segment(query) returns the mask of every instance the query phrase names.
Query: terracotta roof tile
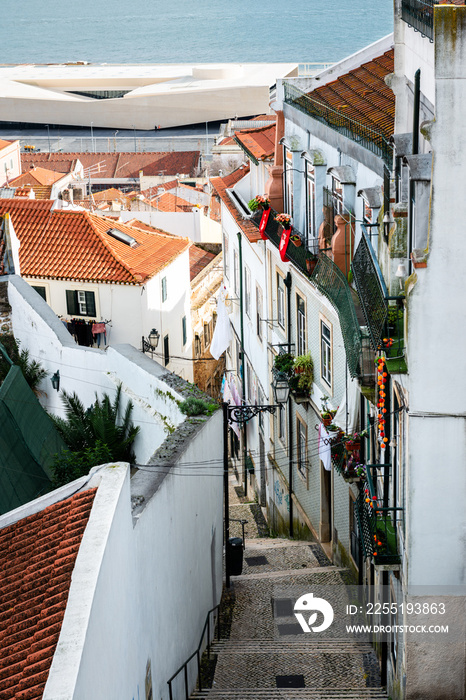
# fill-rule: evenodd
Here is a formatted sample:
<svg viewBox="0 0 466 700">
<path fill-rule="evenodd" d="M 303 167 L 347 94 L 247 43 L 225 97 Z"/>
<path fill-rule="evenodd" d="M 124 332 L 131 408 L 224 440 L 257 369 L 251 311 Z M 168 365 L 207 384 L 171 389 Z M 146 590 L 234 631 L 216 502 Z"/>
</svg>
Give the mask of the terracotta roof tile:
<svg viewBox="0 0 466 700">
<path fill-rule="evenodd" d="M 190 282 L 208 265 L 211 260 L 215 258 L 215 255 L 200 248 L 195 245 L 191 245 L 189 250 L 190 262 Z"/>
<path fill-rule="evenodd" d="M 0 530 L 0 607 L 2 611 L 0 618 L 0 644 L 2 651 L 0 662 L 0 700 L 34 700 L 42 697 L 61 629 L 71 582 L 71 575 L 82 538 L 89 518 L 96 489 L 90 489 L 49 507 L 42 511 Z M 67 558 L 68 570 L 66 577 L 61 576 L 61 559 L 65 554 Z M 38 560 L 31 564 L 30 551 L 42 551 L 42 555 L 33 558 Z M 67 546 L 72 539 L 73 547 Z"/>
<path fill-rule="evenodd" d="M 17 236 L 20 241 L 20 263 L 22 276 L 61 279 L 72 279 L 99 282 L 140 284 L 154 275 L 190 246 L 189 239 L 170 235 L 160 231 L 149 233 L 86 211 L 52 210 L 50 201 L 3 199 L 0 203 L 0 215 L 9 212 Z M 113 227 L 135 239 L 138 245 L 132 247 L 114 238 L 107 233 Z"/>
<path fill-rule="evenodd" d="M 393 133 L 394 129 L 395 103 L 395 96 L 391 89 L 386 85 L 384 78 L 394 70 L 394 50 L 392 49 L 373 60 L 360 66 L 335 80 L 308 93 L 310 97 L 357 121 L 382 133 L 387 140 Z"/>
<path fill-rule="evenodd" d="M 40 167 L 32 167 L 29 171 L 25 172 L 14 179 L 10 181 L 10 186 L 24 186 L 28 185 L 37 186 L 35 185 L 46 186 L 51 185 L 62 178 L 63 178 L 63 173 Z"/>
<path fill-rule="evenodd" d="M 200 156 L 200 151 L 171 151 L 169 152 L 137 152 L 109 153 L 105 152 L 95 153 L 21 153 L 21 159 L 22 165 L 25 170 L 32 164 L 37 165 L 53 164 L 54 169 L 65 174 L 72 171 L 78 159 L 85 169 L 92 168 L 91 178 L 138 178 L 141 170 L 147 176 L 173 176 L 181 174 L 191 177 L 196 177 L 198 171 Z"/>
<path fill-rule="evenodd" d="M 232 187 L 249 172 L 249 166 L 242 166 L 225 177 L 212 178 L 210 181 L 213 188 L 216 193 L 220 198 L 238 225 L 251 243 L 256 242 L 260 239 L 259 229 L 247 219 L 243 218 L 230 199 L 226 191 Z"/>
<path fill-rule="evenodd" d="M 185 200 L 170 192 L 165 193 L 152 199 L 151 203 L 153 207 L 160 211 L 171 212 L 192 212 L 192 210 L 195 205 Z"/>
<path fill-rule="evenodd" d="M 252 129 L 245 129 L 235 132 L 235 141 L 245 150 L 247 154 L 252 156 L 255 161 L 266 160 L 273 158 L 275 147 L 275 139 L 276 129 L 275 122 L 269 126 Z"/>
</svg>

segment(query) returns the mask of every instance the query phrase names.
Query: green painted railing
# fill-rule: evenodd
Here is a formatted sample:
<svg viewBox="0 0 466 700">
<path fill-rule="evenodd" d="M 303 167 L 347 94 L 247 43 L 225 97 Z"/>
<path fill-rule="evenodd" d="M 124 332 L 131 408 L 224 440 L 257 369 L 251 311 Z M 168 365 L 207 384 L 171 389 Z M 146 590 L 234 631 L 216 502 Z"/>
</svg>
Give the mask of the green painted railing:
<svg viewBox="0 0 466 700">
<path fill-rule="evenodd" d="M 381 132 L 347 116 L 341 112 L 333 109 L 313 98 L 290 83 L 285 81 L 284 85 L 285 97 L 285 103 L 293 106 L 305 114 L 317 120 L 362 146 L 381 158 L 391 171 L 393 163 L 393 147 Z"/>
<path fill-rule="evenodd" d="M 376 485 L 373 479 L 370 466 L 366 470 L 366 481 L 356 500 L 356 515 L 358 523 L 359 535 L 363 553 L 365 558 L 371 558 L 376 565 L 399 565 L 400 559 L 397 542 L 396 522 L 402 512 L 401 508 L 382 507 L 376 493 Z"/>
</svg>

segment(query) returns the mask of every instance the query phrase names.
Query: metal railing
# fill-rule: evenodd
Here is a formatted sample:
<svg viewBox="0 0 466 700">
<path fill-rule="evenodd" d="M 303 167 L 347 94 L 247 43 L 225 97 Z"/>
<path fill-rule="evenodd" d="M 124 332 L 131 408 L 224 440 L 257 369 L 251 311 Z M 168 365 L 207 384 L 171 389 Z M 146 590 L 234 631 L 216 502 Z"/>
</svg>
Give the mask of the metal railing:
<svg viewBox="0 0 466 700">
<path fill-rule="evenodd" d="M 195 656 L 197 658 L 198 680 L 198 689 L 202 692 L 201 669 L 201 650 L 205 634 L 207 630 L 207 642 L 206 649 L 210 658 L 211 636 L 211 617 L 213 613 L 217 612 L 217 618 L 213 620 L 213 630 L 215 634 L 215 626 L 217 623 L 217 640 L 220 640 L 220 614 L 219 616 L 220 603 L 208 612 L 204 625 L 198 647 L 170 678 L 167 682 L 169 689 L 169 700 L 174 700 L 172 684 L 176 677 L 183 671 L 184 673 L 184 680 L 185 700 L 189 700 L 188 665 Z"/>
<path fill-rule="evenodd" d="M 326 296 L 336 309 L 339 317 L 349 372 L 352 377 L 360 376 L 362 366 L 361 357 L 362 346 L 361 333 L 349 284 L 346 277 L 328 256 L 321 252 L 318 255 L 318 261 L 314 268 L 308 270 L 308 259 L 313 256 L 313 251 L 308 249 L 305 244 L 297 247 L 290 242 L 286 250 L 286 256 L 301 272 L 309 278 L 322 294 Z M 265 232 L 267 238 L 279 249 L 283 227 L 274 220 L 275 213 L 272 209 Z M 260 211 L 251 220 L 255 225 L 259 226 L 261 215 Z M 317 242 L 314 250 L 318 253 Z"/>
<path fill-rule="evenodd" d="M 288 82 L 284 82 L 285 102 L 307 115 L 317 120 L 362 146 L 382 159 L 390 170 L 392 169 L 393 155 L 393 147 L 381 132 L 347 116 L 340 112 L 313 98 L 298 88 Z"/>
<path fill-rule="evenodd" d="M 374 564 L 383 565 L 398 565 L 400 561 L 397 540 L 397 523 L 399 514 L 403 512 L 403 508 L 391 507 L 385 507 L 380 504 L 370 466 L 369 464 L 366 470 L 366 481 L 355 502 L 360 541 L 365 558 L 372 558 Z"/>
<path fill-rule="evenodd" d="M 362 230 L 361 239 L 352 261 L 352 267 L 353 277 L 370 337 L 374 352 L 378 347 L 386 326 L 388 310 L 387 298 L 388 294 L 377 260 L 366 232 Z"/>
<path fill-rule="evenodd" d="M 426 37 L 433 41 L 433 23 L 434 5 L 439 4 L 437 0 L 402 0 L 402 20 Z"/>
<path fill-rule="evenodd" d="M 393 146 L 380 131 L 349 117 L 342 113 L 311 97 L 301 90 L 288 82 L 284 82 L 285 103 L 291 105 L 300 111 L 318 121 L 359 144 L 381 158 L 391 171 L 393 163 Z"/>
</svg>

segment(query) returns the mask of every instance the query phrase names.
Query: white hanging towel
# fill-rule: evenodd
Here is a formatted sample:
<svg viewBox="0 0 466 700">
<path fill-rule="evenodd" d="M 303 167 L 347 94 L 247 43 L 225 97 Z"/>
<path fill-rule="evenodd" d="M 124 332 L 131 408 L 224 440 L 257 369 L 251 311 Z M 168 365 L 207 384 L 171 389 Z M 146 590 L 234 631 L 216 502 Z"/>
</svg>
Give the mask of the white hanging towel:
<svg viewBox="0 0 466 700">
<path fill-rule="evenodd" d="M 232 334 L 230 322 L 224 299 L 220 295 L 217 301 L 217 320 L 210 348 L 210 353 L 217 361 L 221 355 L 229 346 L 232 340 Z"/>
<path fill-rule="evenodd" d="M 329 442 L 329 434 L 326 429 L 322 422 L 319 426 L 319 457 L 323 464 L 325 470 L 331 471 L 331 446 Z"/>
<path fill-rule="evenodd" d="M 359 409 L 359 401 L 360 393 L 358 389 L 358 383 L 354 380 L 348 382 L 348 390 L 343 396 L 338 409 L 332 421 L 333 424 L 341 428 L 344 432 L 349 434 L 353 433 L 357 430 Z"/>
</svg>

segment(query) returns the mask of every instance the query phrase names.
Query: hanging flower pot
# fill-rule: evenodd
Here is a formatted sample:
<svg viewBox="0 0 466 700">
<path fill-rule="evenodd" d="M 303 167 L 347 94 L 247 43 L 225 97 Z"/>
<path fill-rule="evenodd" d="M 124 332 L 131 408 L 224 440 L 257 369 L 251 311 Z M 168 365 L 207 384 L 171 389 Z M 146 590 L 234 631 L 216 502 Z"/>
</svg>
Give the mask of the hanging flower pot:
<svg viewBox="0 0 466 700">
<path fill-rule="evenodd" d="M 307 258 L 306 261 L 306 267 L 309 274 L 313 273 L 319 259 L 315 258 Z"/>
<path fill-rule="evenodd" d="M 300 247 L 302 244 L 301 238 L 298 235 L 294 234 L 290 236 L 290 240 L 296 247 Z"/>
<path fill-rule="evenodd" d="M 345 448 L 348 452 L 352 452 L 359 451 L 361 447 L 361 443 L 356 441 L 355 441 L 350 440 L 345 442 Z"/>
</svg>

